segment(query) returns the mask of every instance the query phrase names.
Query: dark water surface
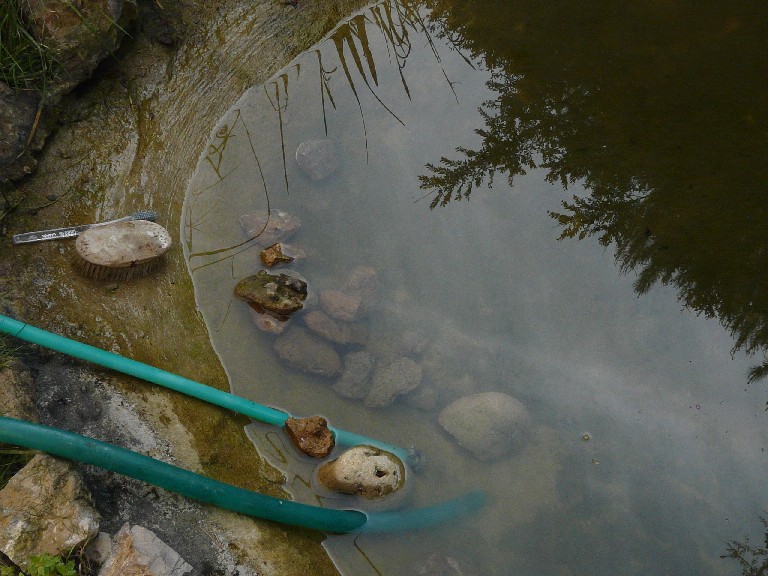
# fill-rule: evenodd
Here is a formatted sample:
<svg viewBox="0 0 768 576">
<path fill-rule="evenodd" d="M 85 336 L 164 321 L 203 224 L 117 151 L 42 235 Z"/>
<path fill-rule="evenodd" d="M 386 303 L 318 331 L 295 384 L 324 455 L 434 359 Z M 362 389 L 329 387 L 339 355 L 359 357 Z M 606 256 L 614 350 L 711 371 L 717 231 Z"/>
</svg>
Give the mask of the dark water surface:
<svg viewBox="0 0 768 576">
<path fill-rule="evenodd" d="M 490 504 L 474 517 L 435 530 L 386 536 L 329 536 L 325 545 L 344 575 L 419 574 L 430 559 L 452 557 L 466 574 L 579 575 L 742 574 L 740 562 L 722 557 L 732 540 L 762 542 L 760 516 L 768 516 L 768 390 L 763 362 L 768 338 L 768 217 L 766 163 L 768 156 L 768 4 L 647 0 L 630 3 L 435 1 L 426 4 L 381 2 L 355 16 L 265 85 L 251 88 L 215 128 L 189 189 L 182 231 L 198 302 L 234 392 L 299 415 L 324 414 L 334 425 L 422 451 L 429 459 L 410 479 L 406 507 L 429 504 L 475 489 L 486 491 Z M 377 409 L 334 393 L 331 380 L 305 374 L 284 364 L 273 351 L 274 336 L 257 330 L 248 306 L 232 294 L 236 282 L 260 269 L 258 239 L 249 239 L 238 223 L 239 215 L 268 207 L 289 212 L 303 223 L 291 242 L 308 255 L 290 266 L 317 292 L 341 286 L 355 266 L 373 267 L 380 277 L 377 300 L 361 324 L 371 333 L 366 347 L 381 363 L 403 355 L 403 342 L 416 334 L 419 345 L 405 352 L 423 367 L 422 393 Z M 523 446 L 500 460 L 482 463 L 452 441 L 436 421 L 440 409 L 458 396 L 483 391 L 502 391 L 525 403 L 534 423 Z M 355 504 L 318 496 L 312 488 L 314 464 L 296 456 L 278 431 L 253 424 L 249 432 L 258 449 L 284 471 L 297 500 L 330 506 Z M 308 179 L 293 156 L 301 141 L 328 136 L 341 157 L 338 172 L 320 182 Z"/>
</svg>

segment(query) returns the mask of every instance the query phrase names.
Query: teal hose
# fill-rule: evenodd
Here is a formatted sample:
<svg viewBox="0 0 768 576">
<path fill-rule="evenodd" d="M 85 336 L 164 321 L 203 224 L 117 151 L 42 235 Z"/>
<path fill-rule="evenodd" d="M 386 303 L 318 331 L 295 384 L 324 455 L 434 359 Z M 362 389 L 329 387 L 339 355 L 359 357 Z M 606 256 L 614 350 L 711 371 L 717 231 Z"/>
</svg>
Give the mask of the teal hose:
<svg viewBox="0 0 768 576">
<path fill-rule="evenodd" d="M 0 332 L 11 335 L 23 340 L 148 381 L 216 405 L 242 414 L 261 422 L 282 427 L 290 415 L 282 411 L 268 407 L 146 364 L 55 334 L 5 316 L 0 315 Z M 393 453 L 405 462 L 412 463 L 412 453 L 405 449 L 351 432 L 332 428 L 337 444 L 345 446 L 368 444 Z"/>
<path fill-rule="evenodd" d="M 476 492 L 433 506 L 412 510 L 366 514 L 355 510 L 340 510 L 317 507 L 271 497 L 223 483 L 114 445 L 55 428 L 6 417 L 0 417 L 0 442 L 36 449 L 68 459 L 98 466 L 163 488 L 190 498 L 226 509 L 267 520 L 333 533 L 367 532 L 385 532 L 420 529 L 473 513 L 484 505 L 484 494 Z"/>
<path fill-rule="evenodd" d="M 346 533 L 360 528 L 367 520 L 366 514 L 358 511 L 326 509 L 271 497 L 223 483 L 117 446 L 54 428 L 6 417 L 0 417 L 0 441 L 42 451 L 68 459 L 98 466 L 222 508 L 265 519 L 327 532 Z"/>
</svg>

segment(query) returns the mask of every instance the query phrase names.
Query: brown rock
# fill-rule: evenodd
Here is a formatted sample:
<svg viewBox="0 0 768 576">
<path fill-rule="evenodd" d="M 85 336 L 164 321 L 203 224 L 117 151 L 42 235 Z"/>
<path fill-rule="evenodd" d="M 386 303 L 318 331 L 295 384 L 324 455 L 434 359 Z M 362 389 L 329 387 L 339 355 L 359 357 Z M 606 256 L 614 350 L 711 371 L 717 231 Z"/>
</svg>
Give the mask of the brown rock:
<svg viewBox="0 0 768 576">
<path fill-rule="evenodd" d="M 288 418 L 285 423 L 284 428 L 295 446 L 302 452 L 314 458 L 325 458 L 330 454 L 335 445 L 335 440 L 333 432 L 328 428 L 327 420 L 319 415 L 307 418 Z"/>
<path fill-rule="evenodd" d="M 292 262 L 294 258 L 283 253 L 283 248 L 280 243 L 276 243 L 266 248 L 260 252 L 260 259 L 264 265 L 270 268 L 278 264 Z"/>
<path fill-rule="evenodd" d="M 307 284 L 302 280 L 286 274 L 273 275 L 265 270 L 259 270 L 256 274 L 242 279 L 237 284 L 234 291 L 236 295 L 249 301 L 257 311 L 270 313 L 282 318 L 287 318 L 290 314 L 299 310 L 303 307 L 303 302 L 307 296 Z"/>
</svg>

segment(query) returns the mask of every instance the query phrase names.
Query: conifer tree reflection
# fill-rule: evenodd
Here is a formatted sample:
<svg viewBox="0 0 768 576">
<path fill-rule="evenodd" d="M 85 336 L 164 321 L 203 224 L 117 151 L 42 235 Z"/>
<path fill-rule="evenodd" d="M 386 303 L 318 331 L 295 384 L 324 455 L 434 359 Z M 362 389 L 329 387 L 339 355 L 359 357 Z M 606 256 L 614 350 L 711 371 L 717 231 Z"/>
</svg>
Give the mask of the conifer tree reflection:
<svg viewBox="0 0 768 576">
<path fill-rule="evenodd" d="M 511 1 L 502 8 L 493 0 L 431 0 L 429 6 L 451 40 L 485 61 L 493 73 L 490 85 L 498 95 L 483 108 L 482 144 L 477 150 L 458 149 L 458 155 L 427 166 L 429 172 L 421 177 L 423 188 L 432 194 L 432 208 L 469 197 L 473 188 L 503 172 L 510 180 L 533 167 L 544 167 L 550 180 L 567 186 L 580 181 L 589 194 L 564 203 L 561 211 L 551 214 L 562 227 L 561 238 L 597 237 L 602 244 L 613 246 L 620 269 L 637 271 L 636 290 L 642 294 L 658 282 L 676 285 L 683 304 L 708 317 L 717 317 L 735 338 L 734 350 L 764 354 L 768 347 L 768 210 L 768 176 L 764 167 L 768 152 L 768 76 L 766 70 L 768 3 L 757 1 L 728 4 L 714 1 L 662 3 L 646 0 L 619 8 L 608 0 L 588 3 Z M 768 375 L 768 361 L 752 369 L 750 380 Z M 493 12 L 494 18 L 474 18 L 474 14 Z"/>
</svg>

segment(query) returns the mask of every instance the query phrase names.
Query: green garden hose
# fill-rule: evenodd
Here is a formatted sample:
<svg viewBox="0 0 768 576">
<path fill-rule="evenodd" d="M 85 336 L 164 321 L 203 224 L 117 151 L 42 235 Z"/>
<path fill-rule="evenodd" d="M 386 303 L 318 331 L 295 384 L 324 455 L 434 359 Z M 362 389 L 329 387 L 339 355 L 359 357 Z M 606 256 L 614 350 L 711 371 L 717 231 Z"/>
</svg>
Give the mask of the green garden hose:
<svg viewBox="0 0 768 576">
<path fill-rule="evenodd" d="M 8 334 L 32 343 L 145 380 L 242 414 L 261 422 L 282 427 L 290 415 L 282 411 L 262 405 L 240 397 L 171 373 L 166 371 L 41 329 L 0 314 L 0 332 Z M 334 432 L 336 443 L 345 446 L 352 446 L 364 444 L 371 445 L 392 453 L 405 462 L 415 464 L 415 452 L 351 432 L 330 428 Z"/>
<path fill-rule="evenodd" d="M 475 492 L 432 506 L 418 509 L 367 514 L 356 510 L 341 510 L 312 506 L 272 497 L 220 482 L 132 451 L 107 443 L 55 428 L 6 417 L 0 417 L 0 442 L 36 449 L 65 458 L 93 465 L 150 483 L 193 499 L 247 515 L 282 523 L 333 533 L 366 532 L 383 532 L 424 528 L 474 512 L 483 505 L 484 498 L 482 493 Z"/>
</svg>

